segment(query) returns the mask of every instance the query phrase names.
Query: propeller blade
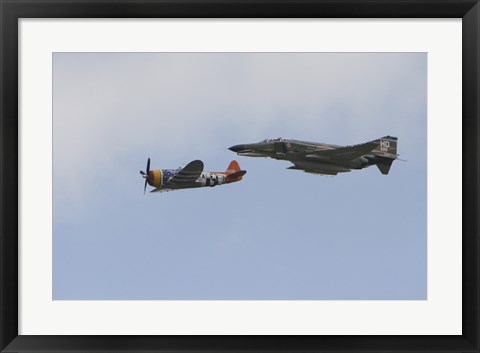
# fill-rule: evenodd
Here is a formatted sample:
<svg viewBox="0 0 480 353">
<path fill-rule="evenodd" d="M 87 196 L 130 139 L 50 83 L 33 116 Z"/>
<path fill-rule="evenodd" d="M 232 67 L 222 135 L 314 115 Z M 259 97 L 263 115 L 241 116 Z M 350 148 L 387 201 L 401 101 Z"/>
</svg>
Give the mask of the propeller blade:
<svg viewBox="0 0 480 353">
<path fill-rule="evenodd" d="M 140 171 L 140 173 L 145 179 L 144 189 L 144 193 L 145 195 L 147 185 L 148 183 L 150 168 L 150 159 L 149 157 L 147 161 L 146 172 Z"/>
</svg>

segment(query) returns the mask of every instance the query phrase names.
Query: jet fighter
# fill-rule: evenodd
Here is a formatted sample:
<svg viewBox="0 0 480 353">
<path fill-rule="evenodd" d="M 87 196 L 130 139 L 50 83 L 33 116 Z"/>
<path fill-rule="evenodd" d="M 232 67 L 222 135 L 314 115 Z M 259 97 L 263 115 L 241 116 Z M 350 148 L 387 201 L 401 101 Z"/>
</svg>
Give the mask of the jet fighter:
<svg viewBox="0 0 480 353">
<path fill-rule="evenodd" d="M 260 157 L 268 157 L 279 160 L 287 160 L 294 164 L 287 169 L 293 169 L 302 170 L 308 173 L 333 176 L 339 173 L 349 172 L 353 169 L 362 169 L 375 164 L 383 175 L 388 174 L 393 161 L 398 158 L 397 152 L 397 137 L 385 136 L 384 137 L 365 143 L 349 146 L 341 146 L 330 144 L 311 142 L 280 138 L 264 140 L 258 143 L 246 144 L 241 144 L 230 147 L 229 149 L 241 156 Z"/>
<path fill-rule="evenodd" d="M 241 170 L 238 163 L 233 159 L 225 172 L 203 172 L 204 165 L 201 160 L 195 160 L 187 164 L 185 167 L 176 169 L 168 169 L 150 170 L 150 157 L 147 161 L 146 171 L 140 171 L 140 173 L 145 180 L 144 193 L 148 184 L 156 188 L 149 192 L 163 192 L 181 189 L 194 188 L 209 186 L 211 187 L 228 183 L 240 181 L 246 173 L 246 170 Z"/>
</svg>

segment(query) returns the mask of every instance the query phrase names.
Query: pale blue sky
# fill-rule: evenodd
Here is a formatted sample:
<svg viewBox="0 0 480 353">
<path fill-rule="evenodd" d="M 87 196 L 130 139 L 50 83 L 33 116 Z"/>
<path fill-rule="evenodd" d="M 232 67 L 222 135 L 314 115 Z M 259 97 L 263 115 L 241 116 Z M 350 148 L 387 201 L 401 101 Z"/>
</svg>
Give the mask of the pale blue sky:
<svg viewBox="0 0 480 353">
<path fill-rule="evenodd" d="M 427 299 L 426 167 L 427 145 L 427 53 L 54 53 L 53 61 L 53 299 Z M 346 145 L 369 141 L 388 134 L 399 137 L 398 152 L 407 162 L 395 161 L 387 177 L 375 167 L 331 177 L 324 177 L 286 169 L 288 162 L 238 156 L 226 148 L 235 144 L 256 142 L 266 138 L 281 137 Z M 214 187 L 143 195 L 143 182 L 138 170 L 144 170 L 148 156 L 152 162 L 151 169 L 175 168 L 197 158 L 203 160 L 206 170 L 223 172 L 233 158 L 248 171 L 242 182 Z"/>
</svg>

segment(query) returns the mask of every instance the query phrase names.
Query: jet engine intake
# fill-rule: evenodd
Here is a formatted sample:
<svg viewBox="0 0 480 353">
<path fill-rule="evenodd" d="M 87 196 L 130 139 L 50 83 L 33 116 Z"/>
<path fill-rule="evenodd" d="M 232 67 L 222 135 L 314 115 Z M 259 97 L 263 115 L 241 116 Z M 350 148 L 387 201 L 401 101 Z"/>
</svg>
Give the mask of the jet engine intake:
<svg viewBox="0 0 480 353">
<path fill-rule="evenodd" d="M 285 144 L 284 142 L 275 142 L 274 144 L 274 148 L 275 154 L 284 154 L 286 153 L 286 149 Z"/>
</svg>

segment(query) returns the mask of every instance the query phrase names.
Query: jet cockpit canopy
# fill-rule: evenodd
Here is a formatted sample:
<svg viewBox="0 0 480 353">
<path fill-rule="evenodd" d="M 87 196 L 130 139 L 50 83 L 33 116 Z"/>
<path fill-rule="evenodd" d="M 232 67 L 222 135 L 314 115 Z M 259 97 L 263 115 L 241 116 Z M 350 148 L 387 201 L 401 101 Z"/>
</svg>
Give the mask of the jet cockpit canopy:
<svg viewBox="0 0 480 353">
<path fill-rule="evenodd" d="M 281 138 L 264 139 L 266 140 L 261 141 L 261 143 L 266 143 L 270 142 L 283 141 L 284 139 L 280 137 Z"/>
</svg>

